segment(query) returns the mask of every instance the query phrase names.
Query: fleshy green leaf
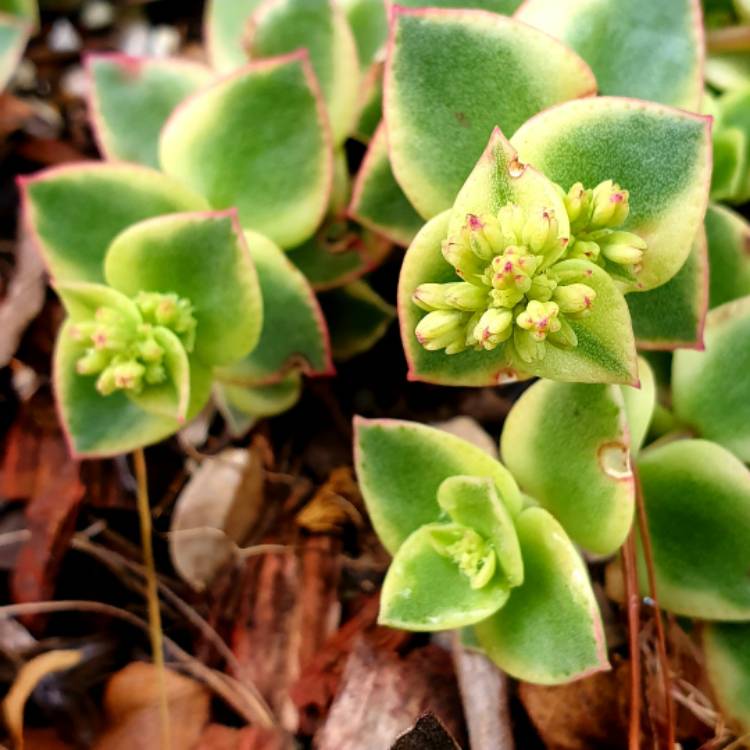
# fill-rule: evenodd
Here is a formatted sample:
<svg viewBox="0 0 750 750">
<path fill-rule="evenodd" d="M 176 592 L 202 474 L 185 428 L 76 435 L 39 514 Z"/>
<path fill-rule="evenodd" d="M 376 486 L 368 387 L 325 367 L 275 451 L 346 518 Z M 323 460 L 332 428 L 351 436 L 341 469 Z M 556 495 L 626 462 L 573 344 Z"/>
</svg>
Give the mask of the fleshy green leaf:
<svg viewBox="0 0 750 750">
<path fill-rule="evenodd" d="M 288 258 L 303 272 L 315 291 L 330 290 L 352 282 L 379 265 L 391 251 L 392 245 L 389 241 L 365 229 L 362 233 L 354 232 L 350 234 L 350 240 L 343 249 L 334 248 L 335 243 L 327 242 L 319 233 L 303 244 L 287 252 Z"/>
<path fill-rule="evenodd" d="M 750 81 L 750 58 L 745 51 L 735 52 L 711 53 L 707 58 L 705 68 L 706 81 L 717 89 L 724 91 L 735 91 L 746 87 Z"/>
<path fill-rule="evenodd" d="M 244 38 L 246 25 L 254 9 L 260 4 L 262 0 L 207 0 L 205 7 L 204 22 L 204 35 L 210 64 L 219 72 L 229 72 L 246 64 L 248 60 L 244 47 Z"/>
<path fill-rule="evenodd" d="M 330 330 L 333 355 L 338 360 L 345 360 L 370 349 L 385 333 L 395 316 L 395 308 L 386 302 L 363 281 L 356 281 L 321 295 L 320 300 L 324 315 Z"/>
<path fill-rule="evenodd" d="M 249 21 L 245 41 L 252 58 L 266 58 L 307 48 L 311 63 L 326 102 L 335 143 L 342 143 L 354 123 L 359 79 L 359 69 L 356 43 L 343 11 L 331 0 L 266 0 L 255 11 Z"/>
<path fill-rule="evenodd" d="M 501 440 L 501 453 L 504 461 L 524 492 L 532 496 L 553 514 L 573 540 L 589 551 L 600 554 L 610 554 L 621 546 L 632 525 L 635 495 L 633 476 L 630 464 L 630 443 L 625 406 L 620 388 L 616 386 L 572 384 L 541 380 L 528 389 L 515 404 L 506 418 Z"/>
<path fill-rule="evenodd" d="M 705 231 L 701 229 L 694 241 L 692 251 L 680 270 L 665 284 L 645 292 L 628 294 L 626 298 L 630 312 L 637 345 L 644 349 L 671 350 L 679 347 L 696 348 L 702 346 L 702 333 L 708 306 L 708 282 L 709 272 Z"/>
<path fill-rule="evenodd" d="M 429 221 L 415 239 L 406 254 L 400 276 L 398 302 L 402 338 L 409 367 L 408 377 L 413 380 L 443 384 L 474 386 L 497 385 L 537 375 L 563 381 L 631 383 L 637 380 L 636 356 L 629 315 L 625 300 L 608 274 L 601 268 L 585 261 L 571 260 L 560 262 L 555 268 L 580 275 L 580 280 L 595 289 L 597 296 L 591 314 L 579 320 L 570 320 L 578 339 L 578 346 L 567 350 L 547 345 L 544 358 L 532 364 L 514 360 L 506 347 L 500 346 L 491 351 L 476 351 L 471 349 L 447 356 L 444 351 L 427 351 L 417 340 L 414 331 L 424 313 L 412 301 L 412 295 L 419 284 L 430 282 L 444 283 L 458 280 L 454 268 L 445 261 L 440 246 L 447 235 L 450 212 L 446 212 Z"/>
<path fill-rule="evenodd" d="M 4 89 L 10 79 L 13 75 L 22 56 L 31 30 L 30 25 L 26 22 L 0 13 L 0 90 Z"/>
<path fill-rule="evenodd" d="M 136 305 L 130 298 L 113 288 L 102 284 L 96 284 L 85 282 L 56 284 L 55 289 L 62 301 L 69 318 L 74 322 L 80 322 L 92 319 L 99 308 L 104 307 L 113 308 L 126 317 L 135 327 L 143 321 L 141 315 Z"/>
<path fill-rule="evenodd" d="M 358 222 L 387 237 L 397 244 L 407 246 L 411 241 L 424 223 L 404 194 L 393 175 L 388 152 L 385 127 L 381 124 L 373 136 L 355 182 L 352 200 L 348 210 L 349 215 Z"/>
<path fill-rule="evenodd" d="M 704 627 L 702 634 L 706 671 L 723 716 L 737 723 L 744 733 L 750 731 L 750 624 L 742 623 L 714 623 Z"/>
<path fill-rule="evenodd" d="M 415 423 L 392 420 L 369 420 L 355 418 L 355 462 L 358 479 L 374 527 L 382 543 L 393 554 L 410 534 L 424 524 L 438 521 L 442 512 L 437 501 L 438 489 L 444 479 L 458 475 L 489 477 L 494 480 L 498 494 L 513 516 L 521 509 L 520 493 L 510 473 L 498 462 L 470 443 L 439 430 Z"/>
<path fill-rule="evenodd" d="M 131 57 L 119 54 L 94 54 L 86 58 L 90 92 L 90 118 L 101 153 L 109 160 L 133 162 L 159 168 L 158 152 L 159 132 L 174 108 L 184 99 L 209 82 L 212 74 L 208 67 L 186 60 Z"/>
<path fill-rule="evenodd" d="M 437 498 L 439 505 L 455 523 L 471 528 L 492 544 L 498 561 L 498 569 L 504 581 L 511 587 L 519 586 L 523 581 L 523 563 L 517 535 L 509 511 L 499 498 L 491 479 L 480 477 L 457 476 L 448 478 L 439 486 Z"/>
<path fill-rule="evenodd" d="M 263 328 L 257 346 L 243 359 L 221 369 L 217 375 L 221 380 L 238 385 L 258 385 L 276 382 L 286 375 L 291 368 L 299 369 L 309 374 L 331 374 L 333 370 L 327 327 L 319 305 L 305 277 L 289 260 L 280 248 L 264 236 L 253 232 L 246 232 L 245 236 L 258 273 L 263 302 Z"/>
<path fill-rule="evenodd" d="M 479 588 L 472 588 L 468 578 L 451 558 L 439 553 L 435 548 L 434 535 L 449 532 L 457 527 L 452 524 L 436 524 L 423 525 L 407 537 L 397 550 L 382 587 L 379 623 L 393 627 L 424 631 L 453 629 L 476 623 L 495 613 L 508 599 L 509 587 L 497 571 L 489 583 Z"/>
<path fill-rule="evenodd" d="M 639 356 L 638 365 L 638 370 L 640 382 L 640 388 L 628 386 L 620 386 L 624 402 L 630 438 L 630 449 L 632 454 L 637 454 L 644 442 L 653 417 L 656 406 L 656 382 L 654 373 L 648 361 Z"/>
<path fill-rule="evenodd" d="M 382 119 L 383 64 L 378 62 L 372 65 L 362 78 L 358 102 L 358 119 L 351 136 L 363 143 L 368 143 L 374 134 Z"/>
<path fill-rule="evenodd" d="M 283 247 L 292 247 L 306 240 L 320 223 L 329 201 L 332 179 L 332 152 L 326 114 L 313 73 L 304 50 L 280 58 L 258 61 L 190 97 L 173 113 L 161 133 L 160 160 L 165 171 L 204 196 L 216 210 L 236 206 L 243 228 L 263 233 Z"/>
<path fill-rule="evenodd" d="M 750 297 L 744 297 L 711 310 L 707 316 L 704 340 L 705 352 L 681 350 L 675 353 L 672 373 L 673 403 L 676 415 L 697 431 L 700 436 L 715 441 L 735 453 L 740 459 L 750 462 L 750 390 L 746 375 L 750 370 Z"/>
<path fill-rule="evenodd" d="M 709 306 L 713 308 L 730 301 L 750 294 L 750 224 L 739 214 L 721 205 L 710 205 L 706 215 L 705 225 L 708 239 L 708 250 L 710 271 L 709 276 L 710 291 L 709 296 Z"/>
<path fill-rule="evenodd" d="M 394 7 L 385 76 L 384 104 L 393 171 L 406 196 L 426 219 L 449 207 L 486 145 L 488 136 L 496 125 L 506 132 L 512 132 L 532 115 L 553 104 L 594 92 L 596 85 L 589 68 L 575 54 L 539 31 L 502 16 L 480 11 L 436 9 L 408 10 Z"/>
<path fill-rule="evenodd" d="M 217 405 L 228 424 L 230 431 L 235 437 L 241 437 L 260 419 L 277 415 L 291 408 L 300 398 L 302 386 L 302 378 L 299 372 L 293 371 L 280 381 L 269 385 L 250 387 L 216 381 L 213 390 Z"/>
<path fill-rule="evenodd" d="M 516 151 L 507 140 L 499 128 L 495 128 L 484 151 L 458 193 L 452 208 L 448 234 L 452 237 L 458 236 L 469 214 L 481 215 L 488 214 L 497 215 L 499 209 L 509 203 L 518 204 L 522 209 L 547 208 L 552 210 L 559 225 L 559 237 L 569 238 L 570 234 L 569 220 L 563 201 L 554 184 L 532 166 L 519 164 Z"/>
<path fill-rule="evenodd" d="M 387 13 L 384 0 L 340 0 L 340 4 L 345 14 L 354 36 L 356 44 L 360 66 L 364 68 L 373 63 L 378 53 L 384 45 L 387 38 L 388 26 Z"/>
<path fill-rule="evenodd" d="M 184 424 L 176 419 L 146 411 L 121 391 L 103 397 L 95 388 L 96 377 L 79 375 L 76 371 L 76 362 L 84 353 L 87 344 L 74 340 L 71 331 L 72 322 L 66 322 L 59 332 L 54 355 L 54 388 L 63 423 L 71 450 L 79 457 L 100 457 L 120 454 L 158 442 L 178 430 Z M 210 371 L 193 360 L 190 375 L 190 404 L 187 417 L 192 419 L 206 403 L 210 390 Z"/>
<path fill-rule="evenodd" d="M 112 240 L 124 229 L 142 220 L 168 213 L 205 210 L 207 206 L 205 200 L 189 191 L 172 179 L 158 172 L 141 166 L 120 164 L 88 163 L 49 169 L 21 182 L 25 221 L 35 236 L 51 274 L 56 281 L 87 281 L 99 283 L 104 281 L 104 256 Z"/>
<path fill-rule="evenodd" d="M 590 188 L 605 180 L 614 180 L 629 192 L 630 215 L 623 228 L 641 236 L 648 244 L 636 284 L 637 289 L 645 290 L 664 284 L 684 265 L 704 216 L 709 190 L 711 161 L 710 119 L 655 104 L 611 97 L 598 97 L 565 103 L 542 113 L 522 126 L 510 140 L 523 162 L 528 162 L 566 190 L 578 181 Z"/>
<path fill-rule="evenodd" d="M 741 129 L 734 127 L 724 128 L 717 126 L 713 136 L 713 165 L 711 185 L 711 199 L 716 200 L 725 200 L 735 202 L 742 193 L 748 161 L 748 136 Z"/>
<path fill-rule="evenodd" d="M 196 322 L 195 356 L 207 364 L 225 364 L 235 361 L 251 350 L 257 343 L 263 322 L 261 296 L 256 272 L 234 212 L 210 214 L 175 214 L 141 222 L 124 231 L 114 241 L 106 254 L 105 275 L 109 284 L 132 298 L 141 291 L 175 293 L 191 302 Z"/>
<path fill-rule="evenodd" d="M 592 67 L 601 94 L 624 96 L 653 101 L 691 110 L 698 109 L 702 92 L 702 54 L 704 42 L 699 0 L 631 0 L 625 3 L 615 0 L 526 0 L 515 17 L 519 20 L 534 26 L 567 44 Z"/>
<path fill-rule="evenodd" d="M 726 196 L 721 196 L 721 191 L 714 190 L 713 197 L 717 199 L 724 197 L 734 203 L 743 203 L 750 199 L 750 173 L 748 169 L 748 139 L 750 135 L 750 87 L 746 86 L 739 90 L 726 94 L 718 100 L 719 115 L 718 140 L 715 147 L 720 176 L 725 177 L 721 182 L 729 183 Z M 735 165 L 735 170 L 730 169 L 733 161 Z M 729 167 L 724 163 L 729 160 Z"/>
<path fill-rule="evenodd" d="M 657 590 L 662 607 L 677 614 L 712 620 L 750 620 L 750 580 L 747 575 L 750 564 L 750 547 L 746 544 L 750 534 L 750 472 L 737 458 L 716 444 L 701 440 L 682 440 L 649 449 L 640 455 L 639 468 L 652 547 Z M 639 570 L 642 591 L 648 591 L 645 565 L 640 561 Z"/>
<path fill-rule="evenodd" d="M 492 660 L 513 677 L 534 683 L 555 684 L 566 682 L 609 667 L 601 619 L 585 565 L 563 529 L 551 515 L 541 508 L 530 508 L 523 511 L 515 521 L 522 552 L 525 578 L 522 585 L 512 590 L 510 599 L 499 612 L 474 627 L 481 646 Z"/>
</svg>

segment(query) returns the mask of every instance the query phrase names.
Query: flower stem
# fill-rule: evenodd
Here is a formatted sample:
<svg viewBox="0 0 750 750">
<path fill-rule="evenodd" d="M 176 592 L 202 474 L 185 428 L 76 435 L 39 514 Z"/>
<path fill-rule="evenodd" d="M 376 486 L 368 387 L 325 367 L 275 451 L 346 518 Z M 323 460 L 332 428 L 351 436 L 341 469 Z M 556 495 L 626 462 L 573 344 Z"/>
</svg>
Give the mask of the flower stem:
<svg viewBox="0 0 750 750">
<path fill-rule="evenodd" d="M 640 621 L 640 597 L 638 587 L 636 564 L 635 541 L 636 528 L 634 524 L 622 549 L 622 556 L 627 610 L 630 660 L 630 701 L 628 743 L 629 750 L 640 750 L 641 745 L 640 741 L 641 729 L 640 724 L 641 702 L 641 674 L 639 637 Z"/>
<path fill-rule="evenodd" d="M 166 687 L 166 676 L 163 651 L 163 640 L 157 582 L 152 541 L 152 527 L 145 458 L 143 450 L 139 448 L 133 452 L 137 491 L 137 505 L 139 517 L 145 571 L 148 611 L 149 631 L 153 661 L 157 671 L 159 687 L 159 704 L 162 750 L 171 750 L 171 737 L 169 712 Z"/>
</svg>

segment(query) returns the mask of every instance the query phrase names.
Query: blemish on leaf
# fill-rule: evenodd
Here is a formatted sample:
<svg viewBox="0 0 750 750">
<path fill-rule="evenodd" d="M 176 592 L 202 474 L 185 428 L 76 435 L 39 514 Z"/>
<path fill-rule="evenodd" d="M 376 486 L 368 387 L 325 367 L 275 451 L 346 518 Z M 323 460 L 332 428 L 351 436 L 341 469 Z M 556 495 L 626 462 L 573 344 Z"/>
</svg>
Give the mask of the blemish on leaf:
<svg viewBox="0 0 750 750">
<path fill-rule="evenodd" d="M 515 157 L 512 162 L 509 164 L 508 169 L 509 175 L 513 178 L 517 178 L 521 177 L 524 173 L 526 169 L 527 165 L 522 163 Z"/>
<path fill-rule="evenodd" d="M 454 116 L 456 120 L 461 127 L 470 128 L 470 123 L 469 119 L 464 112 L 459 111 L 454 113 Z"/>
<path fill-rule="evenodd" d="M 609 442 L 600 446 L 598 453 L 598 460 L 601 470 L 608 476 L 617 480 L 632 479 L 632 470 L 630 462 L 630 452 L 628 448 L 625 444 L 618 442 Z"/>
<path fill-rule="evenodd" d="M 496 373 L 496 381 L 498 385 L 502 385 L 507 384 L 518 382 L 519 376 L 517 372 L 511 368 L 505 368 Z"/>
</svg>

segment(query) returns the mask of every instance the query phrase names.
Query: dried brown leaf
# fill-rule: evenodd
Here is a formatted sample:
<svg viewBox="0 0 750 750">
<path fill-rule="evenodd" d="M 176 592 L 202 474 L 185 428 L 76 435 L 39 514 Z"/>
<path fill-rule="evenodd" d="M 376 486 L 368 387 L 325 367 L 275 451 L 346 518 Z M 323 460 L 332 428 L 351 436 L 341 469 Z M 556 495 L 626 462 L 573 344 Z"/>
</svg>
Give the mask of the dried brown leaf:
<svg viewBox="0 0 750 750">
<path fill-rule="evenodd" d="M 132 750 L 136 748 L 159 748 L 160 734 L 159 698 L 159 681 L 156 669 L 151 663 L 133 662 L 112 676 L 105 689 L 104 704 L 109 726 L 95 743 L 95 750 Z M 166 673 L 166 687 L 173 747 L 188 750 L 196 745 L 208 720 L 210 699 L 208 691 L 198 682 L 168 669 Z"/>
<path fill-rule="evenodd" d="M 211 724 L 205 730 L 195 750 L 291 750 L 294 746 L 293 741 L 289 735 L 280 730 L 247 727 L 238 729 L 216 724 Z"/>
<path fill-rule="evenodd" d="M 172 519 L 169 541 L 172 561 L 180 576 L 197 590 L 204 590 L 224 565 L 231 559 L 236 545 L 244 542 L 260 517 L 264 500 L 264 473 L 261 455 L 252 448 L 246 449 L 231 448 L 204 460 L 179 495 Z"/>
<path fill-rule="evenodd" d="M 426 712 L 434 713 L 459 742 L 463 742 L 464 731 L 458 691 L 450 655 L 436 645 L 429 645 L 415 650 L 403 657 L 391 651 L 378 650 L 362 637 L 349 658 L 339 692 L 332 706 L 326 722 L 314 738 L 317 750 L 361 750 L 363 738 L 367 738 L 367 746 L 373 748 L 388 748 Z"/>
<path fill-rule="evenodd" d="M 362 500 L 356 480 L 350 467 L 341 467 L 332 471 L 328 479 L 319 489 L 310 501 L 296 516 L 296 523 L 301 527 L 313 533 L 328 533 L 338 531 L 350 523 L 361 528 L 364 524 L 361 511 Z"/>
</svg>

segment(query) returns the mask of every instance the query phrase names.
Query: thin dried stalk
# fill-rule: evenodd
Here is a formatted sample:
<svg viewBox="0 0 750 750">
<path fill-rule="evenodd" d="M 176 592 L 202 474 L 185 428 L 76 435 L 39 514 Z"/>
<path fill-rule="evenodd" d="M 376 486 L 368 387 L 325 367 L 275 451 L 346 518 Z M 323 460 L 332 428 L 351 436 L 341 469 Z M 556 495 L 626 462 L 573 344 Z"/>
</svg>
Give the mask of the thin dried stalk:
<svg viewBox="0 0 750 750">
<path fill-rule="evenodd" d="M 640 596 L 638 590 L 635 549 L 635 527 L 632 528 L 622 549 L 622 555 L 628 623 L 628 636 L 630 660 L 630 701 L 628 738 L 629 750 L 640 750 L 641 721 L 641 672 L 639 639 L 640 617 Z"/>
</svg>

